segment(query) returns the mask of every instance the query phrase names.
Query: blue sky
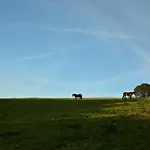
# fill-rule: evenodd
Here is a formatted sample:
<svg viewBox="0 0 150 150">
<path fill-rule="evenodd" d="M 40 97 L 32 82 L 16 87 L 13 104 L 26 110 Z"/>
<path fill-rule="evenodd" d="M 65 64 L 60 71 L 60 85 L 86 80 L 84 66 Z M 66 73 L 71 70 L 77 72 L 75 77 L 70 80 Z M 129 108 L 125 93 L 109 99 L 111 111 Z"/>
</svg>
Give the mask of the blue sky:
<svg viewBox="0 0 150 150">
<path fill-rule="evenodd" d="M 134 87 L 144 82 L 150 83 L 150 20 L 149 16 L 150 12 L 150 0 L 73 0 L 26 0 L 22 1 L 18 0 L 1 0 L 0 3 L 0 97 L 71 97 L 71 93 L 82 93 L 84 97 L 120 97 L 124 91 L 133 91 Z"/>
</svg>

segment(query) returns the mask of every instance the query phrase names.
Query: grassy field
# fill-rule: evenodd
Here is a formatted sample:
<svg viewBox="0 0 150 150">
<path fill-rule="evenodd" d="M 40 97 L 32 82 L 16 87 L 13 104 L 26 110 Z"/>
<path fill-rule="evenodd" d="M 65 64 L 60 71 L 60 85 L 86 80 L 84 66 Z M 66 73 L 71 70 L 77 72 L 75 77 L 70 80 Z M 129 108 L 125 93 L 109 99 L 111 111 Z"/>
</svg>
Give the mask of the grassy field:
<svg viewBox="0 0 150 150">
<path fill-rule="evenodd" d="M 67 99 L 38 99 L 6 99 L 0 100 L 0 150 L 135 150 L 150 150 L 150 102 L 148 99 L 143 101 L 135 99 L 131 101 L 127 100 L 115 99 L 95 99 L 89 98 L 81 100 Z"/>
</svg>

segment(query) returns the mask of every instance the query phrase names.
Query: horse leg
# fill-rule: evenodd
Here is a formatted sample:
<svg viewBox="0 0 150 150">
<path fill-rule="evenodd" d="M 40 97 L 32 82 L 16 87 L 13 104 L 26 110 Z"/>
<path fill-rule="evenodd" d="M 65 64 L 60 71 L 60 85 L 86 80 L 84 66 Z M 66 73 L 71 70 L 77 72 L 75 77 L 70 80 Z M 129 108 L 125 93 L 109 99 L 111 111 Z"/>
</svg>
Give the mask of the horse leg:
<svg viewBox="0 0 150 150">
<path fill-rule="evenodd" d="M 124 95 L 124 99 L 126 100 L 126 95 Z"/>
<path fill-rule="evenodd" d="M 125 95 L 126 94 L 123 94 L 122 99 L 124 99 Z"/>
</svg>

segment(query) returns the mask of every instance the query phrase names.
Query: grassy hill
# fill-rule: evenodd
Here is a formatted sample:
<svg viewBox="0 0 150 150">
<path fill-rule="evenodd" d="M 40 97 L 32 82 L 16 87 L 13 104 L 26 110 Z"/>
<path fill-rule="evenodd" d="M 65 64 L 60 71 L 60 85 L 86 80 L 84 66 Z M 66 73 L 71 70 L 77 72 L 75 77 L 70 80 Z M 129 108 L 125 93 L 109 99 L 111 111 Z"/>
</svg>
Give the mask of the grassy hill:
<svg viewBox="0 0 150 150">
<path fill-rule="evenodd" d="M 124 100 L 112 98 L 86 98 L 82 100 L 67 99 L 63 98 L 63 99 L 32 98 L 30 99 L 0 99 L 0 150 L 59 150 L 127 150 L 146 150 L 150 149 L 150 100 L 147 99 L 143 101 L 134 99 L 132 100 Z"/>
</svg>

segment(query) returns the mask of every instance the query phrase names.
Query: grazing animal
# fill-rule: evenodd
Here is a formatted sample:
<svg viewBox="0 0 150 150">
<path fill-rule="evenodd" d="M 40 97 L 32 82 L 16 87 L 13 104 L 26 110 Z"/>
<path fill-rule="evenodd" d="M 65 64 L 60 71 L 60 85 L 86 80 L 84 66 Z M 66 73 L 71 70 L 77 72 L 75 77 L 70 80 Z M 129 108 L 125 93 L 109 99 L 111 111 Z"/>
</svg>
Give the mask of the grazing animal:
<svg viewBox="0 0 150 150">
<path fill-rule="evenodd" d="M 82 94 L 72 94 L 72 97 L 75 97 L 76 100 L 79 96 L 80 99 L 82 99 Z"/>
<path fill-rule="evenodd" d="M 132 98 L 132 95 L 135 93 L 133 92 L 124 92 L 122 98 L 122 99 L 126 99 L 126 96 L 129 96 L 127 97 Z"/>
</svg>

